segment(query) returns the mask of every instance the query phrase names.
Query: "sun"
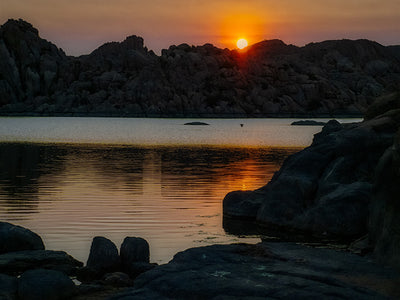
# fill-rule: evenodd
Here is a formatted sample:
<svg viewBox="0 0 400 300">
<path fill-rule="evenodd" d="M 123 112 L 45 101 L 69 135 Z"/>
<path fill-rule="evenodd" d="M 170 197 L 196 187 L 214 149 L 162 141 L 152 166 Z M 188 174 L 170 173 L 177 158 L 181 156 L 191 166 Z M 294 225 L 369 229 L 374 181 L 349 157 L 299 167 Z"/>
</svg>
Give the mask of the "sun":
<svg viewBox="0 0 400 300">
<path fill-rule="evenodd" d="M 246 39 L 242 38 L 236 41 L 238 42 L 236 44 L 239 49 L 243 49 L 248 46 L 248 43 Z"/>
</svg>

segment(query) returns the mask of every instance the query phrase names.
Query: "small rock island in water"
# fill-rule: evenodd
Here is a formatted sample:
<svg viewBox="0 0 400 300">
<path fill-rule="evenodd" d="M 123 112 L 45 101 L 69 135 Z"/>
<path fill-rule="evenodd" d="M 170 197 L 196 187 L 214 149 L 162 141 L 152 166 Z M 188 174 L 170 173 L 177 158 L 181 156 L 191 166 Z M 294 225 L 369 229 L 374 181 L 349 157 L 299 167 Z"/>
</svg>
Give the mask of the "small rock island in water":
<svg viewBox="0 0 400 300">
<path fill-rule="evenodd" d="M 210 124 L 204 122 L 194 121 L 195 122 L 190 122 L 183 124 L 186 125 L 201 126 L 205 126 Z"/>
<path fill-rule="evenodd" d="M 0 299 L 148 299 L 315 298 L 377 299 L 400 298 L 400 217 L 400 84 L 400 55 L 398 46 L 386 47 L 367 40 L 328 41 L 297 47 L 275 40 L 258 43 L 248 49 L 245 64 L 240 58 L 240 52 L 220 49 L 208 44 L 194 48 L 185 44 L 171 47 L 158 56 L 145 48 L 140 37 L 132 36 L 120 43 L 108 43 L 86 56 L 70 57 L 51 43 L 40 38 L 37 30 L 25 21 L 8 20 L 0 29 L 0 113 L 5 115 L 89 115 L 126 116 L 237 116 L 364 115 L 364 122 L 348 124 L 330 120 L 316 136 L 310 146 L 286 159 L 281 168 L 265 186 L 253 191 L 231 191 L 223 198 L 224 230 L 262 234 L 264 241 L 255 245 L 244 244 L 216 245 L 189 249 L 176 254 L 171 262 L 160 266 L 151 263 L 148 242 L 139 237 L 126 237 L 119 249 L 113 242 L 105 237 L 94 237 L 86 265 L 62 251 L 45 250 L 41 237 L 28 229 L 0 221 Z M 185 125 L 208 125 L 192 122 Z M 273 243 L 267 236 L 277 238 Z"/>
<path fill-rule="evenodd" d="M 317 121 L 313 120 L 302 120 L 298 121 L 295 121 L 291 123 L 291 125 L 300 126 L 322 126 L 326 124 L 326 122 Z"/>
</svg>

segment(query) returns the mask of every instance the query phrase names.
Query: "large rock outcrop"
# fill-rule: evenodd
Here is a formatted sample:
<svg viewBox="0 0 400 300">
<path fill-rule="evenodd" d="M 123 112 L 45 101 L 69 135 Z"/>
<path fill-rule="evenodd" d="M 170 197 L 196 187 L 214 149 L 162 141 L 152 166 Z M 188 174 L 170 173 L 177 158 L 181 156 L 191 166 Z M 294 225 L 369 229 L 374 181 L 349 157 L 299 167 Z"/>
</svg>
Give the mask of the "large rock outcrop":
<svg viewBox="0 0 400 300">
<path fill-rule="evenodd" d="M 393 137 L 400 125 L 400 110 L 395 109 L 376 116 L 370 111 L 372 118 L 361 123 L 342 125 L 335 121 L 331 121 L 323 128 L 322 132 L 315 135 L 314 140 L 311 146 L 289 157 L 267 185 L 255 191 L 238 191 L 229 193 L 224 200 L 224 213 L 225 217 L 248 219 L 253 220 L 263 227 L 264 231 L 275 234 L 280 231 L 286 234 L 304 235 L 308 240 L 310 237 L 351 240 L 367 234 L 368 230 L 369 206 L 372 196 L 375 169 L 379 159 L 385 151 L 393 142 Z"/>
<path fill-rule="evenodd" d="M 385 47 L 374 42 L 365 40 L 352 41 L 348 40 L 328 41 L 310 44 L 304 47 L 289 46 L 279 40 L 264 41 L 251 46 L 244 52 L 217 48 L 210 44 L 195 47 L 183 44 L 163 50 L 159 57 L 145 47 L 142 37 L 131 36 L 122 42 L 112 42 L 103 45 L 90 54 L 79 57 L 68 57 L 54 45 L 40 38 L 37 29 L 25 21 L 8 20 L 0 29 L 0 114 L 73 115 L 167 116 L 261 116 L 278 115 L 282 116 L 299 115 L 360 115 L 376 97 L 396 89 L 400 81 L 400 60 L 397 47 Z"/>
<path fill-rule="evenodd" d="M 379 261 L 388 264 L 393 265 L 400 269 L 400 201 L 399 197 L 400 193 L 400 131 L 398 131 L 393 145 L 389 147 L 381 158 L 378 165 L 374 185 L 373 199 L 370 210 L 369 227 L 370 236 L 371 243 L 375 245 L 374 252 Z"/>
<path fill-rule="evenodd" d="M 255 245 L 240 244 L 228 245 L 216 245 L 198 248 L 194 248 L 178 253 L 170 263 L 158 267 L 139 276 L 136 280 L 133 288 L 111 298 L 115 300 L 142 299 L 262 299 L 268 298 L 281 299 L 383 299 L 389 297 L 397 298 L 400 294 L 397 285 L 399 278 L 395 272 L 381 267 L 359 256 L 327 249 L 316 249 L 290 243 L 263 243 Z"/>
<path fill-rule="evenodd" d="M 249 220 L 258 227 L 249 228 L 249 233 L 262 232 L 270 235 L 299 240 L 338 241 L 349 241 L 359 240 L 351 244 L 349 248 L 364 254 L 372 250 L 378 261 L 400 269 L 400 223 L 398 219 L 400 212 L 400 202 L 398 201 L 400 177 L 400 98 L 398 92 L 378 98 L 370 107 L 363 122 L 359 123 L 342 125 L 335 121 L 328 122 L 320 133 L 315 135 L 312 145 L 286 159 L 281 168 L 267 185 L 255 191 L 237 191 L 228 193 L 224 200 L 224 213 L 226 229 L 244 234 L 247 225 L 235 225 L 235 220 Z"/>
</svg>

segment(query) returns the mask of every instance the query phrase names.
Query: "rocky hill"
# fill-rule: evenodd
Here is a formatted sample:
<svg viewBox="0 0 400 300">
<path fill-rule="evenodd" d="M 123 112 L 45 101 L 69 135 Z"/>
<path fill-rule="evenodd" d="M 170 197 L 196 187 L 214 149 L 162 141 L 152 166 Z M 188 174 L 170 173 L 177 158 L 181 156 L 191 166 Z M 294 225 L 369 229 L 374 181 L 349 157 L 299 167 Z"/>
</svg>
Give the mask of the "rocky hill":
<svg viewBox="0 0 400 300">
<path fill-rule="evenodd" d="M 40 38 L 38 30 L 24 20 L 10 20 L 0 27 L 0 115 L 68 115 L 129 116 L 204 116 L 216 117 L 239 116 L 284 116 L 307 115 L 313 116 L 336 115 L 361 115 L 376 97 L 398 89 L 400 84 L 400 48 L 396 46 L 386 47 L 368 40 L 343 40 L 314 43 L 301 47 L 286 44 L 279 40 L 264 41 L 248 47 L 247 51 L 220 49 L 210 44 L 195 47 L 184 44 L 171 47 L 158 56 L 146 48 L 142 38 L 135 36 L 127 37 L 124 41 L 104 44 L 89 55 L 71 58 L 51 43 Z"/>
</svg>

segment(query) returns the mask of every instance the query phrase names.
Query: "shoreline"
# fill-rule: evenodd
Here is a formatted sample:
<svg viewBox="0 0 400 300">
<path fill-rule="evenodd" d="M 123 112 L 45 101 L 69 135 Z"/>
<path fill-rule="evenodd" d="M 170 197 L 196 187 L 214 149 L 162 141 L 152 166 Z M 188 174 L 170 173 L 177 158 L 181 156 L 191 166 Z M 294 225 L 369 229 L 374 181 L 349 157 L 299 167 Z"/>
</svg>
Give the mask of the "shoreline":
<svg viewBox="0 0 400 300">
<path fill-rule="evenodd" d="M 190 114 L 176 114 L 172 115 L 168 114 L 136 114 L 104 113 L 82 113 L 78 112 L 62 113 L 38 113 L 30 112 L 28 113 L 24 112 L 18 113 L 20 112 L 9 113 L 0 111 L 0 117 L 77 117 L 121 118 L 149 118 L 172 119 L 261 119 L 265 118 L 290 119 L 292 118 L 297 119 L 308 118 L 312 119 L 341 118 L 363 118 L 363 113 L 357 114 L 336 113 L 332 114 L 308 114 L 296 113 L 264 114 L 212 114 L 200 114 L 196 113 Z"/>
<path fill-rule="evenodd" d="M 0 252 L 0 296 L 5 296 L 9 299 L 31 299 L 31 297 L 57 297 L 57 299 L 113 299 L 117 300 L 138 299 L 176 299 L 226 297 L 273 297 L 281 299 L 290 299 L 294 297 L 330 297 L 334 294 L 338 297 L 358 299 L 386 299 L 400 296 L 398 285 L 400 274 L 394 270 L 371 261 L 370 254 L 365 257 L 337 249 L 321 248 L 321 244 L 313 246 L 290 242 L 263 242 L 256 244 L 234 244 L 197 247 L 178 252 L 170 262 L 160 265 L 149 263 L 149 246 L 145 240 L 137 237 L 126 237 L 119 250 L 114 243 L 103 237 L 97 237 L 93 239 L 88 260 L 85 265 L 62 251 L 45 250 L 40 237 L 28 229 L 8 223 L 0 222 L 0 240 L 8 240 L 7 247 Z"/>
</svg>

